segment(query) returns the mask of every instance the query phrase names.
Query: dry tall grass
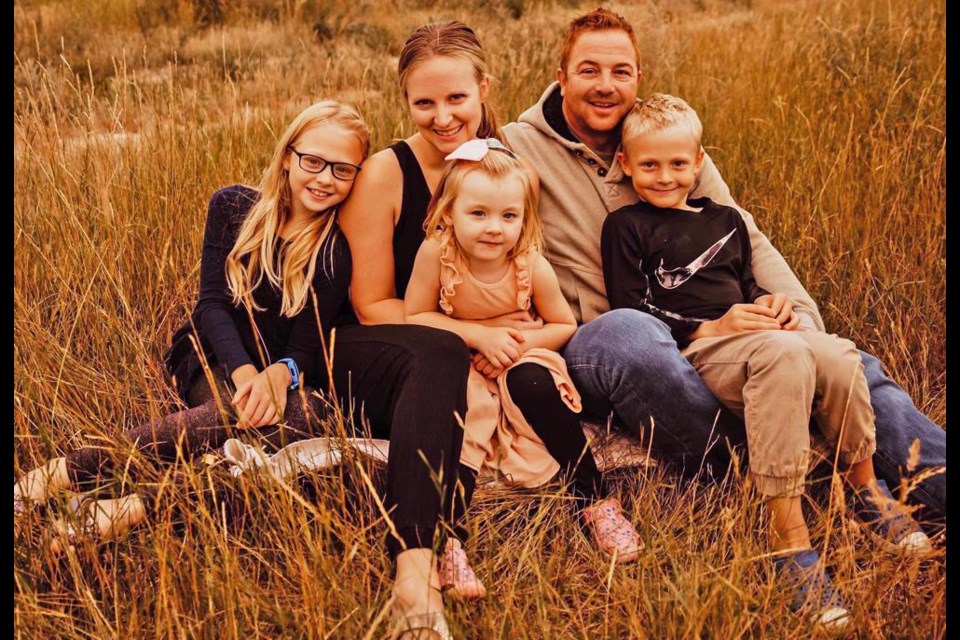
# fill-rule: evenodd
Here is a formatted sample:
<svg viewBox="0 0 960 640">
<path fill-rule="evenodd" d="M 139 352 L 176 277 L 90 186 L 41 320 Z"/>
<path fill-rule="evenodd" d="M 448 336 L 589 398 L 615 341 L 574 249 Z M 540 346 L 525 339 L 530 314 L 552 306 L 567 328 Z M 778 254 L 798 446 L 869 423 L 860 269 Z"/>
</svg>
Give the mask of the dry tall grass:
<svg viewBox="0 0 960 640">
<path fill-rule="evenodd" d="M 284 121 L 309 102 L 325 96 L 355 102 L 373 127 L 376 147 L 410 132 L 394 81 L 395 56 L 408 31 L 425 21 L 455 16 L 475 26 L 491 52 L 499 113 L 510 120 L 536 99 L 552 75 L 563 23 L 592 4 L 519 0 L 447 2 L 236 2 L 30 0 L 15 3 L 14 350 L 14 475 L 74 446 L 108 443 L 119 431 L 160 413 L 173 396 L 164 386 L 159 356 L 195 297 L 205 201 L 217 186 L 255 180 Z M 643 92 L 666 91 L 684 95 L 702 115 L 711 152 L 739 201 L 750 209 L 819 302 L 828 326 L 878 355 L 926 413 L 941 425 L 946 421 L 945 211 L 946 191 L 945 2 L 657 0 L 617 7 L 636 24 L 645 51 Z M 380 637 L 386 627 L 373 624 L 389 596 L 390 568 L 381 544 L 384 528 L 354 465 L 318 480 L 318 500 L 270 486 L 247 487 L 247 517 L 229 524 L 207 501 L 184 498 L 172 485 L 155 522 L 116 544 L 83 547 L 59 560 L 46 552 L 35 529 L 26 526 L 14 539 L 14 634 L 25 637 Z M 611 571 L 592 554 L 557 495 L 486 491 L 476 501 L 471 557 L 493 592 L 487 603 L 451 606 L 456 628 L 471 638 L 651 637 L 662 638 L 812 637 L 791 615 L 767 568 L 760 510 L 737 477 L 718 487 L 683 485 L 656 469 L 623 473 L 616 484 L 651 549 L 635 566 Z M 812 518 L 863 637 L 939 638 L 946 635 L 945 566 L 939 559 L 918 565 L 886 558 L 830 511 Z M 224 6 L 221 24 L 199 29 L 194 6 Z"/>
</svg>

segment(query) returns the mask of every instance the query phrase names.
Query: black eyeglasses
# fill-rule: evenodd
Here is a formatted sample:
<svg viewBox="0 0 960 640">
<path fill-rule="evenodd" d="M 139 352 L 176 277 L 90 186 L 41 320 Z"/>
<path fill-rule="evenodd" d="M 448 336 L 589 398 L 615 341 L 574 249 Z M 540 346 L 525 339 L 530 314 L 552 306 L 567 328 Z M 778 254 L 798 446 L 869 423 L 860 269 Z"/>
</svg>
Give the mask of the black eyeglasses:
<svg viewBox="0 0 960 640">
<path fill-rule="evenodd" d="M 287 149 L 298 156 L 300 168 L 310 173 L 319 174 L 329 165 L 334 178 L 343 181 L 353 181 L 361 170 L 359 166 L 344 162 L 331 162 L 321 157 L 314 155 L 301 153 L 291 146 Z"/>
</svg>

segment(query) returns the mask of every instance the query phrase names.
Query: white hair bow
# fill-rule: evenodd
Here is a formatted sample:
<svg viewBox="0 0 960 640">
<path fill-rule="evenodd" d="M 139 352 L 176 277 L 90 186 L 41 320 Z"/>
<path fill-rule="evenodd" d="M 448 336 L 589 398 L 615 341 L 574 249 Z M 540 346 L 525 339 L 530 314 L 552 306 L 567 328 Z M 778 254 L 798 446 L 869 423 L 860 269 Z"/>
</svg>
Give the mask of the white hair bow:
<svg viewBox="0 0 960 640">
<path fill-rule="evenodd" d="M 497 138 L 477 138 L 464 143 L 452 152 L 446 156 L 445 160 L 465 160 L 478 162 L 484 158 L 490 150 L 494 149 L 503 151 L 515 158 L 515 154 L 505 146 Z"/>
</svg>

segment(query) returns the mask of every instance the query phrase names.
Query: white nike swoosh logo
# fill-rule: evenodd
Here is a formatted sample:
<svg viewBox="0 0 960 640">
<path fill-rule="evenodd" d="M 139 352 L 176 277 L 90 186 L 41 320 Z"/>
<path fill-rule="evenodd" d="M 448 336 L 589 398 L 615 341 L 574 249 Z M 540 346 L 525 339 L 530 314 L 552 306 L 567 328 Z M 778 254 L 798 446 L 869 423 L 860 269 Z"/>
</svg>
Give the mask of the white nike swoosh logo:
<svg viewBox="0 0 960 640">
<path fill-rule="evenodd" d="M 656 271 L 657 280 L 664 289 L 674 289 L 680 286 L 690 279 L 698 271 L 709 263 L 719 252 L 725 244 L 736 232 L 736 227 L 731 232 L 716 242 L 687 266 L 670 269 L 665 269 L 661 259 L 661 264 Z"/>
</svg>

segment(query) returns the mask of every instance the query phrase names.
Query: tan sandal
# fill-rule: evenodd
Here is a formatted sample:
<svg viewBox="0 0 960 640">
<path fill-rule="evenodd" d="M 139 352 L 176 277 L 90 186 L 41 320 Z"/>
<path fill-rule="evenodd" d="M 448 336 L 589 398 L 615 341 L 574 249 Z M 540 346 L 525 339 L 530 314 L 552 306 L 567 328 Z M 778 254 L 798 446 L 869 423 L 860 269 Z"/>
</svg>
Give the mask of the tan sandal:
<svg viewBox="0 0 960 640">
<path fill-rule="evenodd" d="M 393 617 L 394 621 L 390 638 L 394 640 L 455 640 L 443 613 L 439 611 L 433 611 L 417 614 L 406 615 L 394 609 Z"/>
</svg>

